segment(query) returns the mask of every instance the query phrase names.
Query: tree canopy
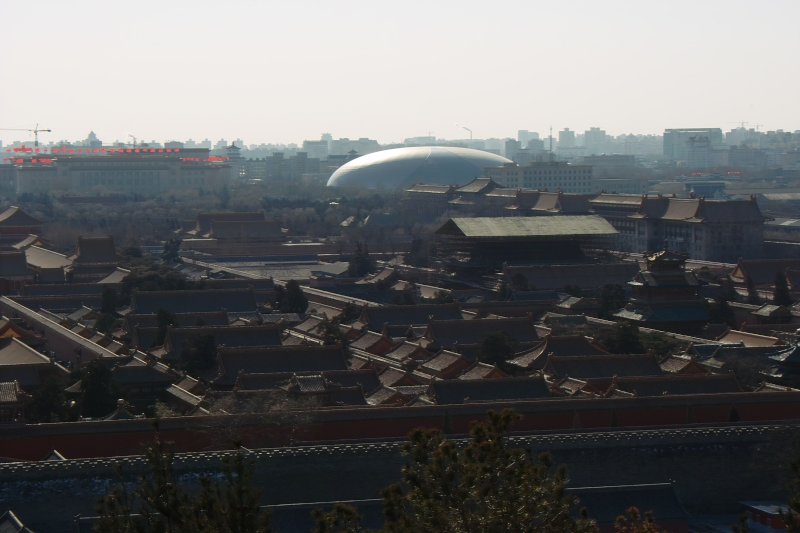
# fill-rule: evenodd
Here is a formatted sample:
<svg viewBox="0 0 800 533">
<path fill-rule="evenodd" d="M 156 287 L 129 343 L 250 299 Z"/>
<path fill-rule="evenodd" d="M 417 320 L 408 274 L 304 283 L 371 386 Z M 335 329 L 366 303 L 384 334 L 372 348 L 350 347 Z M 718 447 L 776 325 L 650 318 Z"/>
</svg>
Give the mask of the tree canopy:
<svg viewBox="0 0 800 533">
<path fill-rule="evenodd" d="M 566 494 L 567 476 L 564 468 L 555 468 L 549 456 L 532 457 L 530 451 L 508 447 L 504 435 L 518 416 L 508 410 L 501 413 L 489 412 L 488 421 L 473 426 L 468 443 L 464 448 L 435 430 L 416 430 L 405 448 L 407 463 L 402 471 L 402 482 L 387 489 L 384 495 L 384 503 L 387 532 L 415 531 L 455 533 L 467 532 L 506 531 L 551 533 L 596 531 L 595 522 L 585 518 L 576 518 L 576 499 Z"/>
</svg>

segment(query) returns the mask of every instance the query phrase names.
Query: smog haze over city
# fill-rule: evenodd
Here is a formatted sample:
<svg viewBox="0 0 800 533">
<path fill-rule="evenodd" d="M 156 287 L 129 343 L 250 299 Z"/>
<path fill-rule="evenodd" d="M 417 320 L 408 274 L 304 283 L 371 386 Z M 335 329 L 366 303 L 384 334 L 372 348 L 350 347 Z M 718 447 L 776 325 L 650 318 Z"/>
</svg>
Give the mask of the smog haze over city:
<svg viewBox="0 0 800 533">
<path fill-rule="evenodd" d="M 102 138 L 125 140 L 130 132 L 144 139 L 242 138 L 248 143 L 287 143 L 316 138 L 324 131 L 339 137 L 372 137 L 386 144 L 414 136 L 465 137 L 464 125 L 483 138 L 512 136 L 520 127 L 543 132 L 549 127 L 581 131 L 597 125 L 612 133 L 660 133 L 665 127 L 716 126 L 727 130 L 743 120 L 764 130 L 800 128 L 800 109 L 797 105 L 800 2 L 779 0 L 757 3 L 735 0 L 644 2 L 617 0 L 556 2 L 530 1 L 410 1 L 402 3 L 348 0 L 336 2 L 181 1 L 158 2 L 148 0 L 132 3 L 89 1 L 2 2 L 0 128 L 33 128 L 37 122 L 54 131 L 48 140 L 81 139 L 92 129 Z M 25 136 L 2 132 L 2 141 L 25 140 Z"/>
</svg>

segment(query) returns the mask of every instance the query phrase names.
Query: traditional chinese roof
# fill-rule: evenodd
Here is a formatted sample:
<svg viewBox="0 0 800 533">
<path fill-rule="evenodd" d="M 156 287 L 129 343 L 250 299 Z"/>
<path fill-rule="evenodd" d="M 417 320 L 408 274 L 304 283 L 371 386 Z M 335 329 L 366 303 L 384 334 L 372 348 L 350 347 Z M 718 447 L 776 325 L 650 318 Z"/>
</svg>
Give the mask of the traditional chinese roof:
<svg viewBox="0 0 800 533">
<path fill-rule="evenodd" d="M 190 313 L 224 311 L 234 314 L 241 313 L 253 313 L 258 312 L 254 290 L 245 288 L 237 288 L 235 289 L 212 289 L 190 290 L 160 291 L 135 291 L 132 297 L 132 307 L 137 314 L 145 314 L 156 313 L 160 310 L 165 310 L 171 313 Z"/>
<path fill-rule="evenodd" d="M 567 215 L 556 217 L 488 217 L 452 218 L 437 230 L 436 234 L 447 235 L 458 235 L 470 238 L 492 239 L 499 238 L 541 238 L 575 236 L 612 236 L 618 233 L 604 218 L 594 215 Z"/>
<path fill-rule="evenodd" d="M 518 273 L 525 276 L 529 284 L 541 290 L 552 289 L 560 289 L 567 285 L 576 286 L 582 288 L 594 288 L 609 284 L 623 285 L 630 281 L 639 271 L 639 266 L 634 262 L 619 262 L 621 263 L 581 264 L 562 264 L 513 266 L 508 266 L 503 269 L 504 279 L 508 282 Z M 559 217 L 546 217 L 550 218 L 561 218 Z"/>
<path fill-rule="evenodd" d="M 460 307 L 455 303 L 450 304 L 390 305 L 375 307 L 364 307 L 359 321 L 365 323 L 370 331 L 381 332 L 385 325 L 392 326 L 404 326 L 425 325 L 431 320 L 445 320 L 449 319 L 456 320 L 462 318 Z"/>
<path fill-rule="evenodd" d="M 280 346 L 235 348 L 221 347 L 218 351 L 218 357 L 220 366 L 218 375 L 212 382 L 219 387 L 232 387 L 239 372 L 253 373 L 304 372 L 319 372 L 329 370 L 347 370 L 346 358 L 345 353 L 341 346 L 310 346 Z"/>
<path fill-rule="evenodd" d="M 558 335 L 548 334 L 541 343 L 509 360 L 509 364 L 528 370 L 538 370 L 544 367 L 548 356 L 552 354 L 559 357 L 574 356 L 604 355 L 609 353 L 590 338 L 580 335 Z"/>
<path fill-rule="evenodd" d="M 60 269 L 72 265 L 72 260 L 66 256 L 50 250 L 36 246 L 31 246 L 25 249 L 25 253 L 27 262 L 30 266 L 39 269 Z"/>
<path fill-rule="evenodd" d="M 463 186 L 457 188 L 456 192 L 460 193 L 481 194 L 485 194 L 500 186 L 490 178 L 486 178 L 477 178 Z"/>
<path fill-rule="evenodd" d="M 84 264 L 116 264 L 119 260 L 117 256 L 113 238 L 109 236 L 103 237 L 88 237 L 80 236 L 77 243 L 76 254 L 71 258 L 75 263 Z"/>
<path fill-rule="evenodd" d="M 747 278 L 750 278 L 755 285 L 765 285 L 770 286 L 774 284 L 776 276 L 779 272 L 787 275 L 791 284 L 791 273 L 796 272 L 800 272 L 800 259 L 740 259 L 734 271 L 730 274 L 730 278 L 735 282 L 740 283 L 746 283 Z"/>
<path fill-rule="evenodd" d="M 746 347 L 764 347 L 784 345 L 785 343 L 778 338 L 741 331 L 735 330 L 728 330 L 726 333 L 717 339 L 718 342 L 726 344 L 740 344 Z"/>
<path fill-rule="evenodd" d="M 442 350 L 433 357 L 418 367 L 418 371 L 427 374 L 445 379 L 453 378 L 460 374 L 467 368 L 472 365 L 472 362 L 462 355 L 457 353 Z"/>
<path fill-rule="evenodd" d="M 20 208 L 16 206 L 10 206 L 0 214 L 0 226 L 10 226 L 14 227 L 19 226 L 41 226 L 42 223 L 28 214 Z"/>
<path fill-rule="evenodd" d="M 5 251 L 0 253 L 0 278 L 5 278 L 9 279 L 18 278 L 32 277 L 32 273 L 28 270 L 27 265 L 26 256 L 24 252 L 20 251 Z"/>
<path fill-rule="evenodd" d="M 513 377 L 494 379 L 451 380 L 435 381 L 430 385 L 429 394 L 436 403 L 442 405 L 517 400 L 526 400 L 551 397 L 549 387 L 541 375 L 532 377 Z"/>
<path fill-rule="evenodd" d="M 164 345 L 171 357 L 177 357 L 194 339 L 204 336 L 212 336 L 216 346 L 240 347 L 247 346 L 278 346 L 282 344 L 281 336 L 283 325 L 268 324 L 269 325 L 240 326 L 226 326 L 170 327 L 167 332 Z"/>
<path fill-rule="evenodd" d="M 430 320 L 423 336 L 437 346 L 443 348 L 452 349 L 457 346 L 476 345 L 480 343 L 490 334 L 503 333 L 513 340 L 522 345 L 532 343 L 540 339 L 531 319 L 526 317 L 514 317 L 512 318 L 493 318 L 466 320 Z"/>
<path fill-rule="evenodd" d="M 544 367 L 544 373 L 559 377 L 590 378 L 602 377 L 607 378 L 615 376 L 651 376 L 662 375 L 663 371 L 654 356 L 649 354 L 641 355 L 601 355 L 579 356 L 567 356 L 561 357 L 550 355 Z"/>
</svg>

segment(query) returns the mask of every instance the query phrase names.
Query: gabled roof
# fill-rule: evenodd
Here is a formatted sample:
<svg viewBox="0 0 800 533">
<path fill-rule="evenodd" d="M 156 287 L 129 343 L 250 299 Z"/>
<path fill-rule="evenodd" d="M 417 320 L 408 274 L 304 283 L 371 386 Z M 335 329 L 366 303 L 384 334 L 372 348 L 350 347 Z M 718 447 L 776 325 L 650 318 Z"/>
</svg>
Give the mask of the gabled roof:
<svg viewBox="0 0 800 533">
<path fill-rule="evenodd" d="M 27 262 L 30 266 L 39 269 L 60 269 L 72 265 L 73 261 L 65 255 L 36 246 L 31 246 L 25 249 L 25 253 Z"/>
<path fill-rule="evenodd" d="M 746 347 L 764 347 L 784 345 L 785 343 L 778 338 L 741 331 L 735 330 L 728 330 L 726 333 L 717 339 L 718 342 L 726 344 L 740 344 Z"/>
<path fill-rule="evenodd" d="M 456 192 L 460 193 L 483 194 L 487 193 L 500 186 L 489 177 L 484 177 L 482 178 L 477 178 L 466 184 L 456 189 Z"/>
<path fill-rule="evenodd" d="M 517 400 L 526 400 L 550 397 L 549 387 L 541 375 L 532 377 L 517 377 L 493 379 L 453 380 L 436 381 L 430 384 L 430 395 L 438 405 Z"/>
<path fill-rule="evenodd" d="M 23 250 L 31 246 L 35 245 L 42 246 L 42 240 L 38 235 L 30 234 L 22 240 L 12 245 L 13 248 L 17 250 Z"/>
<path fill-rule="evenodd" d="M 674 374 L 708 374 L 708 370 L 700 364 L 689 357 L 675 355 L 671 355 L 666 359 L 661 361 L 660 366 L 666 372 Z"/>
<path fill-rule="evenodd" d="M 270 324 L 266 325 L 242 326 L 226 326 L 169 327 L 164 344 L 171 356 L 176 356 L 195 339 L 207 335 L 213 337 L 216 346 L 240 347 L 249 346 L 278 346 L 282 345 L 281 334 L 284 329 L 282 325 Z"/>
<path fill-rule="evenodd" d="M 544 372 L 549 375 L 560 377 L 589 378 L 610 378 L 614 376 L 653 376 L 664 374 L 654 355 L 645 354 L 643 355 L 609 355 L 569 356 L 561 357 L 550 355 L 544 367 Z"/>
<path fill-rule="evenodd" d="M 16 206 L 10 206 L 0 214 L 0 226 L 41 226 L 42 223 L 28 214 L 20 208 Z"/>
<path fill-rule="evenodd" d="M 418 184 L 416 184 L 405 190 L 408 192 L 415 193 L 438 194 L 447 195 L 452 194 L 455 189 L 456 188 L 452 185 Z"/>
<path fill-rule="evenodd" d="M 676 375 L 672 374 L 659 376 L 629 376 L 606 378 L 595 378 L 587 380 L 589 385 L 597 389 L 610 388 L 631 393 L 636 396 L 652 396 L 725 393 L 742 392 L 742 388 L 733 373 L 720 374 Z"/>
<path fill-rule="evenodd" d="M 299 346 L 280 346 L 235 348 L 223 347 L 218 350 L 219 370 L 218 376 L 212 382 L 218 387 L 231 387 L 236 381 L 237 375 L 241 372 L 249 373 L 310 372 L 319 372 L 329 370 L 347 370 L 345 350 L 340 346 L 297 345 Z"/>
<path fill-rule="evenodd" d="M 8 510 L 0 516 L 0 533 L 35 533 L 23 524 L 24 523 L 10 510 Z"/>
<path fill-rule="evenodd" d="M 257 312 L 256 298 L 253 290 L 244 288 L 240 289 L 214 289 L 162 291 L 135 291 L 132 298 L 132 308 L 139 314 L 156 313 L 162 309 L 172 313 L 191 313 L 220 311 L 224 310 L 230 313 L 253 313 Z"/>
<path fill-rule="evenodd" d="M 207 236 L 213 238 L 227 240 L 237 240 L 278 241 L 283 240 L 284 236 L 279 222 L 270 220 L 215 220 L 211 222 L 211 229 Z"/>
<path fill-rule="evenodd" d="M 9 278 L 28 277 L 33 275 L 27 268 L 26 254 L 22 251 L 5 251 L 0 253 L 0 278 Z"/>
<path fill-rule="evenodd" d="M 51 363 L 48 357 L 23 343 L 15 338 L 6 339 L 0 340 L 0 367 L 31 366 L 31 365 L 44 366 L 49 366 Z"/>
<path fill-rule="evenodd" d="M 461 373 L 473 363 L 460 354 L 443 350 L 417 368 L 419 372 L 446 379 L 452 378 Z"/>
<path fill-rule="evenodd" d="M 540 339 L 531 319 L 526 317 L 513 317 L 511 318 L 493 318 L 466 320 L 433 320 L 429 321 L 424 337 L 440 347 L 451 349 L 458 345 L 469 345 L 480 344 L 489 334 L 503 333 L 518 343 L 531 343 Z"/>
<path fill-rule="evenodd" d="M 470 238 L 538 238 L 573 236 L 612 236 L 618 233 L 604 218 L 594 215 L 567 215 L 555 217 L 488 217 L 452 218 L 434 232 L 440 235 L 458 235 Z"/>
<path fill-rule="evenodd" d="M 257 221 L 264 220 L 264 212 L 221 212 L 211 213 L 207 212 L 198 214 L 195 229 L 191 233 L 199 235 L 204 235 L 210 233 L 213 222 L 232 221 Z"/>
<path fill-rule="evenodd" d="M 748 277 L 752 280 L 755 285 L 773 285 L 775 281 L 776 275 L 780 272 L 788 275 L 792 271 L 796 271 L 800 270 L 800 259 L 740 259 L 734 271 L 730 274 L 730 278 L 737 283 L 745 283 Z"/>
<path fill-rule="evenodd" d="M 491 365 L 484 363 L 478 362 L 471 368 L 467 370 L 458 377 L 458 379 L 465 380 L 494 379 L 509 377 L 507 374 L 496 366 Z"/>
<path fill-rule="evenodd" d="M 121 284 L 124 280 L 131 272 L 131 271 L 120 267 L 116 267 L 116 269 L 104 278 L 95 283 L 102 285 L 113 284 Z"/>
<path fill-rule="evenodd" d="M 461 319 L 461 310 L 457 303 L 450 304 L 430 304 L 408 305 L 389 305 L 378 307 L 365 307 L 359 320 L 367 324 L 369 330 L 377 332 L 382 331 L 385 325 L 392 326 L 411 326 L 427 324 L 430 320 Z"/>
<path fill-rule="evenodd" d="M 537 201 L 532 208 L 535 211 L 555 213 L 560 213 L 566 215 L 570 215 L 588 214 L 590 208 L 589 199 L 592 197 L 588 195 L 566 194 L 559 192 L 540 192 Z"/>
<path fill-rule="evenodd" d="M 529 370 L 538 370 L 543 368 L 550 354 L 561 357 L 573 356 L 605 355 L 609 353 L 590 338 L 580 335 L 558 335 L 548 334 L 542 342 L 530 349 L 525 351 L 509 361 L 510 364 Z"/>
<path fill-rule="evenodd" d="M 89 237 L 79 236 L 75 255 L 72 259 L 77 263 L 84 264 L 116 264 L 119 260 L 117 256 L 113 238 L 109 236 L 99 237 Z"/>
<path fill-rule="evenodd" d="M 503 273 L 505 279 L 510 282 L 513 276 L 518 273 L 524 275 L 530 284 L 541 290 L 550 289 L 560 289 L 567 285 L 571 285 L 583 288 L 594 288 L 609 284 L 626 284 L 640 271 L 639 266 L 634 262 L 618 262 L 620 263 L 580 264 L 559 264 L 512 266 L 505 266 Z M 538 217 L 552 219 L 561 217 Z"/>
</svg>

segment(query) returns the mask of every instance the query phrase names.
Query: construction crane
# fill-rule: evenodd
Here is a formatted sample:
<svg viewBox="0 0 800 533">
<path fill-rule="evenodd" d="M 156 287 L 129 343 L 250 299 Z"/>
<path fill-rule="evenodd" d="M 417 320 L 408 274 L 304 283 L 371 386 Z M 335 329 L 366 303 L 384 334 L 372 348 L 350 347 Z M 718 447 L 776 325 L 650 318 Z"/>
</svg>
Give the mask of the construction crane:
<svg viewBox="0 0 800 533">
<path fill-rule="evenodd" d="M 0 128 L 0 130 L 7 131 L 25 131 L 34 133 L 35 140 L 34 147 L 38 149 L 39 145 L 38 136 L 39 132 L 52 132 L 52 129 L 47 129 L 39 128 L 38 123 L 37 123 L 34 129 L 18 128 Z"/>
</svg>

